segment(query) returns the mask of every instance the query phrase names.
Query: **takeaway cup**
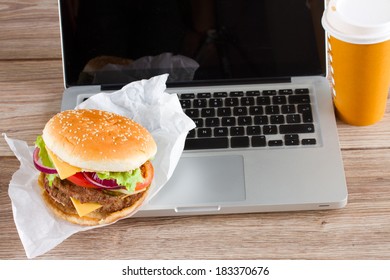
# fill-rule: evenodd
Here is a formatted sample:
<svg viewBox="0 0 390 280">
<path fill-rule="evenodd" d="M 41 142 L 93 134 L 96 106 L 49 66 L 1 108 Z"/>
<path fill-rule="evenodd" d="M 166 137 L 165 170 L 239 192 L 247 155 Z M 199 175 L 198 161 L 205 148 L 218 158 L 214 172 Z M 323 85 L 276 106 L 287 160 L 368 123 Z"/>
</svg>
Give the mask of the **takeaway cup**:
<svg viewBox="0 0 390 280">
<path fill-rule="evenodd" d="M 328 56 L 332 80 L 333 100 L 338 118 L 349 124 L 361 126 L 371 125 L 381 120 L 385 112 L 390 83 L 390 0 L 330 0 L 324 12 L 322 19 L 322 24 L 328 35 Z"/>
</svg>

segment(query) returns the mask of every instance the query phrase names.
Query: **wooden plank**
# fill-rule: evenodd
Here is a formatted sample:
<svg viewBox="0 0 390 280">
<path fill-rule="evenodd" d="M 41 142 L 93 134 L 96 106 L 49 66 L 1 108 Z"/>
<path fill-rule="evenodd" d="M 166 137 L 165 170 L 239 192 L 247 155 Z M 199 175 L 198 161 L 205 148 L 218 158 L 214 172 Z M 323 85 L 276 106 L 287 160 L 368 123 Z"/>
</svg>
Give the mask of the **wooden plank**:
<svg viewBox="0 0 390 280">
<path fill-rule="evenodd" d="M 344 259 L 390 259 L 390 175 L 389 171 L 390 153 L 382 150 L 368 150 L 362 151 L 348 150 L 343 152 L 349 192 L 349 202 L 345 208 L 338 210 L 308 211 L 273 213 L 268 213 L 169 218 L 126 219 L 109 226 L 85 232 L 80 232 L 70 237 L 54 249 L 38 259 L 192 259 Z M 7 193 L 7 187 L 12 174 L 18 167 L 18 160 L 6 156 L 2 161 L 5 176 L 0 176 L 0 209 L 2 236 L 0 240 L 0 258 L 25 258 L 13 221 L 10 203 Z"/>
<path fill-rule="evenodd" d="M 61 60 L 54 61 L 0 61 L 0 106 L 1 110 L 0 119 L 0 133 L 6 133 L 9 137 L 23 140 L 32 145 L 36 138 L 41 132 L 46 122 L 56 113 L 60 110 L 60 103 L 64 89 L 62 75 Z M 0 155 L 12 155 L 12 152 L 2 137 L 0 138 Z"/>
<path fill-rule="evenodd" d="M 354 126 L 346 124 L 340 121 L 337 122 L 339 137 L 340 141 L 340 145 L 342 149 L 361 149 L 384 148 L 390 149 L 390 99 L 388 99 L 387 105 L 386 112 L 382 120 L 377 123 L 373 125 L 367 126 Z"/>
<path fill-rule="evenodd" d="M 61 58 L 59 18 L 58 13 L 57 1 L 49 0 L 17 0 L 15 1 L 0 1 L 0 60 L 27 59 Z"/>
</svg>

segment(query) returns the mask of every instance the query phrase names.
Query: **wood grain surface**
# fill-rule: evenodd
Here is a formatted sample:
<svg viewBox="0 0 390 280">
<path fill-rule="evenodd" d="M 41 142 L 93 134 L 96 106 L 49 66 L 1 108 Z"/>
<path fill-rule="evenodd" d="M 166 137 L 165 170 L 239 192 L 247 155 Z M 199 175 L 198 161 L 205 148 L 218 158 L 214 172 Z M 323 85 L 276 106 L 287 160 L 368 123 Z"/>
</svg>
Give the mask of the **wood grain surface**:
<svg viewBox="0 0 390 280">
<path fill-rule="evenodd" d="M 75 234 L 52 250 L 36 259 L 390 259 L 390 103 L 383 121 L 368 127 L 355 127 L 337 122 L 349 193 L 349 202 L 345 208 L 338 210 L 310 211 L 206 216 L 192 216 L 176 218 L 128 218 L 110 226 Z M 9 137 L 25 140 L 31 145 L 49 118 L 59 111 L 63 87 L 57 1 L 49 0 L 12 1 L 0 0 L 0 133 L 6 133 Z M 14 223 L 10 199 L 8 195 L 8 185 L 19 164 L 2 137 L 0 139 L 0 259 L 26 259 L 25 254 Z"/>
</svg>

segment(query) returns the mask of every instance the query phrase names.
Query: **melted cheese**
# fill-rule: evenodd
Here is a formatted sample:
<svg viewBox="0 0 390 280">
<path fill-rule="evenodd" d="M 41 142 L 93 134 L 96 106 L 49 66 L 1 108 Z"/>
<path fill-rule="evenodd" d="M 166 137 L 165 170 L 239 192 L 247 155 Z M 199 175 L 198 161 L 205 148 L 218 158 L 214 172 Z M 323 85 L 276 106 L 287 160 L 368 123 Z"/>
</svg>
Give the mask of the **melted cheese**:
<svg viewBox="0 0 390 280">
<path fill-rule="evenodd" d="M 51 151 L 46 147 L 46 149 L 57 171 L 59 175 L 60 179 L 64 179 L 69 177 L 73 175 L 78 172 L 79 172 L 83 171 L 79 168 L 77 167 L 75 167 L 65 162 L 60 159 Z"/>
<path fill-rule="evenodd" d="M 82 203 L 78 200 L 74 198 L 70 197 L 71 200 L 79 216 L 82 217 L 102 207 L 102 205 L 98 203 Z"/>
</svg>

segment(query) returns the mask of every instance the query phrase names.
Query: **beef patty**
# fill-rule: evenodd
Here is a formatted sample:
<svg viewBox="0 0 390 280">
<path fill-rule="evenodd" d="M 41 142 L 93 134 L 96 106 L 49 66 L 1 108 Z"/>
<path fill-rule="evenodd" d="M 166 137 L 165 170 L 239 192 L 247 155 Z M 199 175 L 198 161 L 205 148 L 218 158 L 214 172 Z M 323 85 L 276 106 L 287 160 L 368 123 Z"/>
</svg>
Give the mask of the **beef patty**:
<svg viewBox="0 0 390 280">
<path fill-rule="evenodd" d="M 100 204 L 104 206 L 94 211 L 101 212 L 114 212 L 130 206 L 140 199 L 144 192 L 135 193 L 137 194 L 127 196 L 124 194 L 118 194 L 111 191 L 92 188 L 87 188 L 78 186 L 67 180 L 66 179 L 62 180 L 58 177 L 54 179 L 52 186 L 51 187 L 45 177 L 44 183 L 45 189 L 48 193 L 56 202 L 60 203 L 66 207 L 73 209 L 75 209 L 70 197 L 78 200 L 82 203 L 93 202 Z"/>
</svg>

